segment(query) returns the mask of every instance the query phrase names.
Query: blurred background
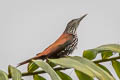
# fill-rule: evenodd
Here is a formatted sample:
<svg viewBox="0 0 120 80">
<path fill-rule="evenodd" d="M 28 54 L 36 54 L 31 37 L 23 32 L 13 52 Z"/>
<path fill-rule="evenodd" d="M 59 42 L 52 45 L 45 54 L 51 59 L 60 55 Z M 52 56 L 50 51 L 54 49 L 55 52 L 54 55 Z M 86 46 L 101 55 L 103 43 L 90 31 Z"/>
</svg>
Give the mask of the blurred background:
<svg viewBox="0 0 120 80">
<path fill-rule="evenodd" d="M 79 56 L 83 56 L 82 55 L 83 50 L 88 49 L 94 48 L 100 45 L 112 43 L 120 43 L 120 4 L 120 0 L 58 0 L 7 0 L 0 0 L 0 69 L 1 69 L 7 72 L 7 68 L 9 64 L 15 66 L 20 62 L 25 60 L 36 55 L 38 53 L 42 51 L 49 45 L 53 42 L 61 35 L 69 21 L 75 18 L 78 18 L 87 13 L 88 15 L 81 23 L 79 26 L 78 31 L 77 29 L 79 39 L 79 43 L 76 50 L 75 50 L 73 55 Z M 116 79 L 117 80 L 119 80 L 115 74 L 112 68 L 111 63 L 107 63 L 106 65 L 112 72 Z M 75 76 L 73 71 L 70 70 L 66 72 L 75 80 L 78 80 Z M 19 69 L 23 72 L 27 70 L 27 66 L 22 66 L 17 69 Z M 28 80 L 33 80 L 32 77 L 26 77 L 23 79 Z M 45 73 L 44 76 L 48 80 L 50 80 L 49 75 L 48 77 Z"/>
</svg>

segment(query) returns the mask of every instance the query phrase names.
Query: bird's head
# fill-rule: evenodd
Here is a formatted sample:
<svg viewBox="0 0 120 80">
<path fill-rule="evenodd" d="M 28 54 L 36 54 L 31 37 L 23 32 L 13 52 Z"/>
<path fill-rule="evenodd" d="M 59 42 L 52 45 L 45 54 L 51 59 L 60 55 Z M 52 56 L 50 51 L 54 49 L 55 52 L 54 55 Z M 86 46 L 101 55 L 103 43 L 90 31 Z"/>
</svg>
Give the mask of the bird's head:
<svg viewBox="0 0 120 80">
<path fill-rule="evenodd" d="M 66 29 L 65 30 L 66 33 L 75 34 L 76 32 L 77 27 L 78 29 L 79 24 L 84 17 L 88 15 L 86 14 L 81 17 L 76 19 L 71 20 L 67 25 Z"/>
</svg>

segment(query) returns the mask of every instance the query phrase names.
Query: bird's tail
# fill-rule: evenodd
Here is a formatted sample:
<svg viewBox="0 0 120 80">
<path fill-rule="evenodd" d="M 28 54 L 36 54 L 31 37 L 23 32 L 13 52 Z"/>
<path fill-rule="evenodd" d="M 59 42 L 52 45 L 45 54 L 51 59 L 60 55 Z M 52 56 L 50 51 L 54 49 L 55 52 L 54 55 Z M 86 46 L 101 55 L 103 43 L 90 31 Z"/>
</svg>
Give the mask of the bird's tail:
<svg viewBox="0 0 120 80">
<path fill-rule="evenodd" d="M 29 59 L 18 64 L 17 67 L 18 67 L 27 63 L 34 59 L 34 60 L 40 58 L 37 56 L 34 57 Z"/>
</svg>

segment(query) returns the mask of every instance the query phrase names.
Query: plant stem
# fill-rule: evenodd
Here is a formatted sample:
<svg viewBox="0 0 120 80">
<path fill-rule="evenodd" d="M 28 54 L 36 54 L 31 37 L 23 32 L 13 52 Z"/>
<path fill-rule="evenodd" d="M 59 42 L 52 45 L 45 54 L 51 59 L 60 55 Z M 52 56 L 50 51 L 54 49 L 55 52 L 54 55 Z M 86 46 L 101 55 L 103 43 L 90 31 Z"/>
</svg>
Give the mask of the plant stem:
<svg viewBox="0 0 120 80">
<path fill-rule="evenodd" d="M 94 63 L 98 63 L 105 62 L 113 60 L 120 59 L 120 56 L 116 57 L 114 57 L 112 58 L 99 60 L 93 61 Z"/>
<path fill-rule="evenodd" d="M 34 74 L 38 74 L 47 73 L 45 71 L 41 70 L 34 72 L 24 72 L 22 73 L 22 77 L 27 76 L 36 75 Z M 57 67 L 59 68 L 54 68 L 55 71 L 62 70 L 71 69 L 69 68 L 65 68 Z M 12 76 L 8 75 L 9 78 L 12 78 L 10 77 Z"/>
<path fill-rule="evenodd" d="M 22 73 L 22 76 L 29 76 L 37 74 L 47 73 L 45 71 L 41 70 L 38 71 L 34 72 L 26 72 Z M 116 57 L 114 57 L 112 58 L 99 60 L 93 61 L 93 62 L 97 64 L 100 63 L 109 61 L 113 60 L 120 59 L 120 56 Z M 60 70 L 64 70 L 69 69 L 71 68 L 65 68 L 57 67 L 59 68 L 54 68 L 55 71 Z M 12 76 L 8 75 L 9 78 L 12 78 L 10 77 Z"/>
</svg>

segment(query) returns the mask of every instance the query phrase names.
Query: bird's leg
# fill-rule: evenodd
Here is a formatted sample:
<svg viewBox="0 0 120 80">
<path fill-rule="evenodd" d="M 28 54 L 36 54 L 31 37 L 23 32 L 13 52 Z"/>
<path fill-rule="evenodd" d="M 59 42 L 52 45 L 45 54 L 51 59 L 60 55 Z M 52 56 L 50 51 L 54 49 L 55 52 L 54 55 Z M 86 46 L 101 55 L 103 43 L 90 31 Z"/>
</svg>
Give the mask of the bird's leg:
<svg viewBox="0 0 120 80">
<path fill-rule="evenodd" d="M 49 63 L 48 57 L 46 57 L 46 62 Z"/>
</svg>

